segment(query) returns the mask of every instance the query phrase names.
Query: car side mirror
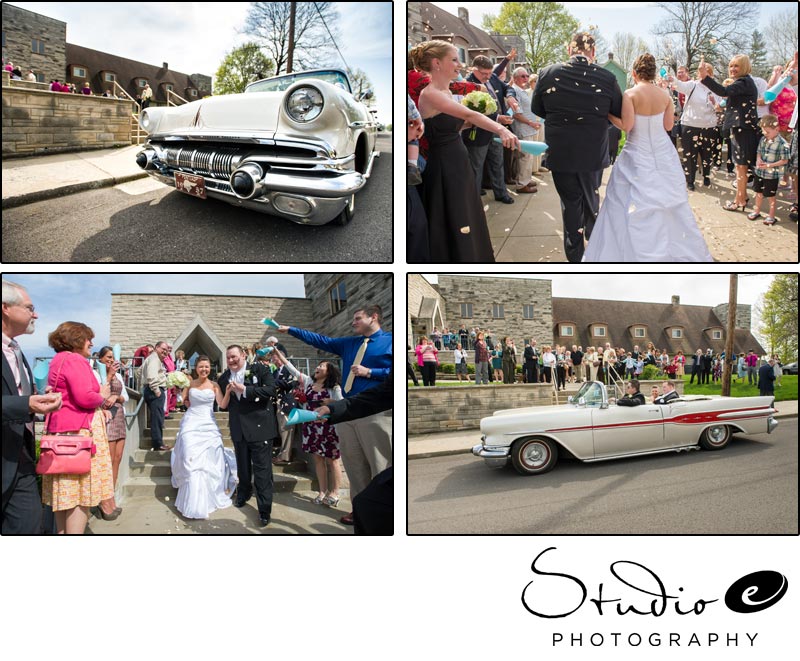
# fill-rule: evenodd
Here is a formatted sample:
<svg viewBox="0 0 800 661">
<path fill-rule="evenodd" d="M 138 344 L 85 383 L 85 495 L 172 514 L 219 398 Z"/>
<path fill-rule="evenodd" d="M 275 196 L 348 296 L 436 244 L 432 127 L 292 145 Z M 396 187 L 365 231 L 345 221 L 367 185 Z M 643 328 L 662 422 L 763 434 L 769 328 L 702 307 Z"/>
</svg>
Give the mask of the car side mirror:
<svg viewBox="0 0 800 661">
<path fill-rule="evenodd" d="M 608 409 L 609 407 L 609 406 L 608 402 L 605 402 L 601 403 L 599 408 L 602 409 Z"/>
<path fill-rule="evenodd" d="M 582 407 L 585 407 L 586 405 L 586 401 L 585 397 L 580 397 L 578 401 L 578 405 Z"/>
<path fill-rule="evenodd" d="M 573 403 L 573 396 L 569 396 L 567 400 L 568 403 L 571 404 Z"/>
<path fill-rule="evenodd" d="M 372 98 L 373 96 L 373 91 L 372 89 L 368 89 L 365 91 L 360 95 L 358 100 L 361 101 L 367 100 Z"/>
</svg>

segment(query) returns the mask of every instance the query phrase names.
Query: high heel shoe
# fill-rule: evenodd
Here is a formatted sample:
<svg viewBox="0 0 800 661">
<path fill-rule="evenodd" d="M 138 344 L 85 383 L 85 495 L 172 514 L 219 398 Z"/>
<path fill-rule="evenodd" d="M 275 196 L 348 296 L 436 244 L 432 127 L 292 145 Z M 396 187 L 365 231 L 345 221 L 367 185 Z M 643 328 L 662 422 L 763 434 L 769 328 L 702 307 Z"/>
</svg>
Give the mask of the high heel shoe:
<svg viewBox="0 0 800 661">
<path fill-rule="evenodd" d="M 113 521 L 117 519 L 122 511 L 121 508 L 117 508 L 109 514 L 103 512 L 102 508 L 98 508 L 98 511 L 103 520 L 108 521 Z"/>
<path fill-rule="evenodd" d="M 327 496 L 317 495 L 313 501 L 314 504 L 317 505 L 325 504 L 325 502 L 327 498 Z"/>
<path fill-rule="evenodd" d="M 744 212 L 747 205 L 747 203 L 740 205 L 733 201 L 729 201 L 721 207 L 728 211 L 740 211 Z"/>
<path fill-rule="evenodd" d="M 327 506 L 333 508 L 337 507 L 340 500 L 340 497 L 324 496 L 323 503 Z"/>
</svg>

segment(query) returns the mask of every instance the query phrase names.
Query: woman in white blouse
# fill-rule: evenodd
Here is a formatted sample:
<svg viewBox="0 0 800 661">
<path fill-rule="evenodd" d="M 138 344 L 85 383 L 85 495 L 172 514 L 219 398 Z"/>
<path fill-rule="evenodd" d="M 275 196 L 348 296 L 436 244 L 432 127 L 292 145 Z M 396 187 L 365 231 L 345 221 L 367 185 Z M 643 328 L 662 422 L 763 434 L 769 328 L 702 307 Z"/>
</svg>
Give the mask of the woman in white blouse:
<svg viewBox="0 0 800 661">
<path fill-rule="evenodd" d="M 454 355 L 455 371 L 458 381 L 462 381 L 462 376 L 464 381 L 469 381 L 467 370 L 467 355 L 466 351 L 463 351 L 460 343 L 457 343 L 453 355 Z"/>
<path fill-rule="evenodd" d="M 552 351 L 552 347 L 548 345 L 544 347 L 544 352 L 542 356 L 542 362 L 547 383 L 552 383 L 555 376 L 555 368 L 557 360 L 555 355 Z"/>
<path fill-rule="evenodd" d="M 685 162 L 684 167 L 687 179 L 687 186 L 690 191 L 695 191 L 694 182 L 697 168 L 698 155 L 701 160 L 704 187 L 711 186 L 710 173 L 712 163 L 715 157 L 717 116 L 714 108 L 721 100 L 700 82 L 704 76 L 698 71 L 697 80 L 680 81 L 674 78 L 670 79 L 670 85 L 681 94 L 685 95 L 683 110 L 680 122 L 681 128 L 681 142 Z"/>
</svg>

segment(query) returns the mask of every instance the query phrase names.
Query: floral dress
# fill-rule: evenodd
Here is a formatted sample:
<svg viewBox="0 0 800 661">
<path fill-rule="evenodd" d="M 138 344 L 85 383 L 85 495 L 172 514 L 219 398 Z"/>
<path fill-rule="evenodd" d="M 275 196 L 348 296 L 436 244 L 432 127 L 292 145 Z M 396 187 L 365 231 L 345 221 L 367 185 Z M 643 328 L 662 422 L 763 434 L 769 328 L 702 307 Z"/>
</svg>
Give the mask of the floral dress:
<svg viewBox="0 0 800 661">
<path fill-rule="evenodd" d="M 315 454 L 332 459 L 340 458 L 339 441 L 334 425 L 327 421 L 303 423 L 303 431 L 302 450 L 307 453 Z M 312 411 L 322 406 L 324 400 L 330 399 L 334 396 L 325 388 L 318 392 L 313 389 L 313 382 L 305 384 L 306 409 Z"/>
</svg>

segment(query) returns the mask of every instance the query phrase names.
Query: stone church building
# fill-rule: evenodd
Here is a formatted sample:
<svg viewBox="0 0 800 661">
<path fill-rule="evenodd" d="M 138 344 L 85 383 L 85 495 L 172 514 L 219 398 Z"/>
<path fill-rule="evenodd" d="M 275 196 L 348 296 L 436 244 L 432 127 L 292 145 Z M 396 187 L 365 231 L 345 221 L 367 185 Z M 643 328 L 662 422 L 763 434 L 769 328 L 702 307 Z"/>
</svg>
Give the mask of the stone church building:
<svg viewBox="0 0 800 661">
<path fill-rule="evenodd" d="M 519 349 L 533 337 L 540 346 L 552 344 L 603 347 L 607 341 L 613 346 L 631 349 L 636 345 L 645 348 L 650 341 L 659 349 L 666 349 L 671 357 L 679 350 L 688 355 L 699 349 L 721 353 L 724 349 L 727 326 L 728 304 L 724 303 L 712 307 L 681 304 L 679 295 L 672 295 L 670 302 L 658 303 L 553 297 L 551 281 L 546 279 L 508 278 L 438 274 L 438 285 L 432 285 L 420 274 L 408 274 L 407 342 L 413 348 L 421 335 L 429 336 L 433 329 L 446 327 L 456 333 L 461 326 L 491 330 L 495 343 L 505 336 L 511 337 Z M 752 350 L 761 355 L 767 353 L 751 332 L 751 305 L 737 305 L 734 344 L 736 353 Z M 440 360 L 450 360 L 450 356 L 441 356 Z"/>
<path fill-rule="evenodd" d="M 260 323 L 262 318 L 269 317 L 281 323 L 332 336 L 352 335 L 351 322 L 355 310 L 370 304 L 379 304 L 383 311 L 383 329 L 391 332 L 393 320 L 392 273 L 328 274 L 304 275 L 305 298 L 291 298 L 225 295 L 166 294 L 112 294 L 110 333 L 111 344 L 121 344 L 123 356 L 130 356 L 138 347 L 163 340 L 169 342 L 175 351 L 183 350 L 187 358 L 197 354 L 208 355 L 217 371 L 226 368 L 225 351 L 230 344 L 252 345 L 257 342 L 263 343 L 269 336 L 276 335 L 301 370 L 306 367 L 304 360 L 314 361 L 329 356 L 287 335 L 279 334 Z"/>
</svg>

